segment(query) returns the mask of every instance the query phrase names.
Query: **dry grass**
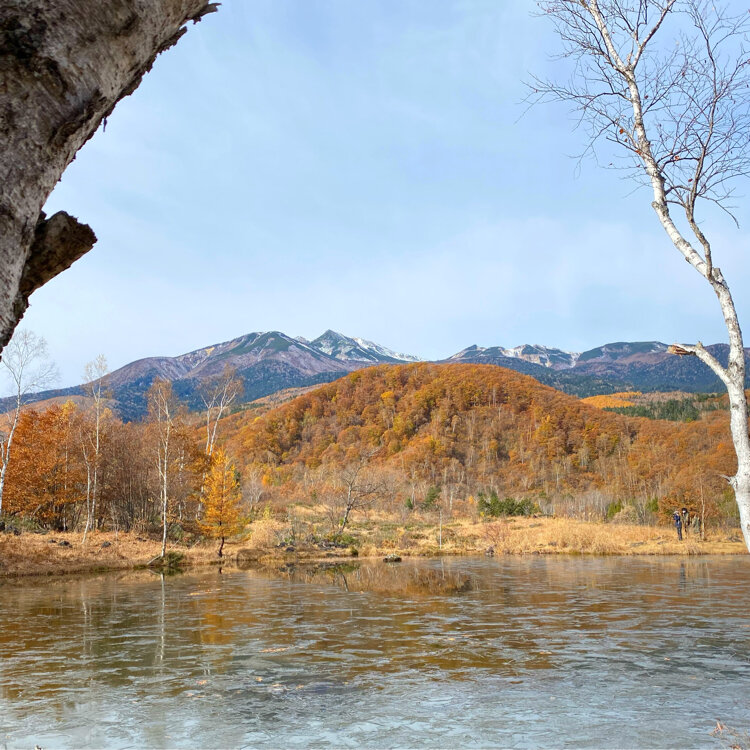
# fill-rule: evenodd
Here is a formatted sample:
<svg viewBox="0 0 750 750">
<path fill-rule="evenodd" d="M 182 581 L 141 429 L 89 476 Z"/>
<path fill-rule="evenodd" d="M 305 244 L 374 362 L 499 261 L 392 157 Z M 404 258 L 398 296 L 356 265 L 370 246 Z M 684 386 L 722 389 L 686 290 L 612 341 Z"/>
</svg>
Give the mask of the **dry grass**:
<svg viewBox="0 0 750 750">
<path fill-rule="evenodd" d="M 259 519 L 252 524 L 249 538 L 245 546 L 255 549 L 269 549 L 277 546 L 283 538 L 288 527 L 285 524 L 273 519 Z"/>
<path fill-rule="evenodd" d="M 381 557 L 391 553 L 407 556 L 426 556 L 483 554 L 488 547 L 493 547 L 496 554 L 681 555 L 746 554 L 746 548 L 736 532 L 730 537 L 723 532 L 710 532 L 705 542 L 688 537 L 680 543 L 672 527 L 650 527 L 633 525 L 592 523 L 558 518 L 518 518 L 477 521 L 463 520 L 443 524 L 443 547 L 438 547 L 438 529 L 431 519 L 412 518 L 407 525 L 394 518 L 372 518 L 352 525 L 349 530 L 357 542 L 360 557 Z M 49 575 L 131 569 L 144 566 L 160 554 L 160 541 L 130 534 L 91 533 L 84 548 L 81 533 L 23 534 L 19 536 L 0 534 L 0 578 L 35 575 Z M 285 558 L 292 554 L 295 558 L 312 560 L 352 555 L 349 548 L 323 550 L 298 546 L 293 554 L 276 547 L 289 528 L 286 524 L 274 519 L 261 519 L 253 524 L 248 538 L 228 541 L 223 552 L 227 563 L 242 548 L 251 559 Z M 170 543 L 168 549 L 183 554 L 185 566 L 217 564 L 217 544 L 212 542 L 189 547 Z M 70 546 L 61 546 L 59 542 L 68 542 Z"/>
<path fill-rule="evenodd" d="M 463 527 L 463 533 L 468 543 L 471 538 L 487 547 L 494 546 L 496 553 L 517 554 L 537 553 L 542 554 L 659 555 L 732 554 L 745 554 L 746 549 L 742 541 L 733 541 L 722 533 L 709 533 L 705 542 L 688 536 L 682 543 L 677 539 L 675 529 L 663 526 L 655 527 L 635 525 L 595 523 L 555 518 L 520 518 L 501 521 L 486 522 Z"/>
<path fill-rule="evenodd" d="M 86 546 L 82 546 L 82 532 L 66 533 L 52 532 L 47 534 L 37 534 L 29 533 L 20 535 L 0 534 L 0 577 L 38 575 L 47 575 L 127 569 L 143 566 L 161 553 L 161 542 L 129 534 L 116 534 L 112 532 L 89 533 Z M 206 565 L 217 561 L 217 544 L 213 542 L 209 545 L 200 545 L 189 548 L 173 544 L 168 544 L 168 549 L 183 554 L 185 565 Z M 227 544 L 225 555 L 232 556 L 235 550 Z M 60 545 L 60 542 L 68 542 L 70 546 Z M 107 542 L 111 546 L 103 547 Z"/>
</svg>

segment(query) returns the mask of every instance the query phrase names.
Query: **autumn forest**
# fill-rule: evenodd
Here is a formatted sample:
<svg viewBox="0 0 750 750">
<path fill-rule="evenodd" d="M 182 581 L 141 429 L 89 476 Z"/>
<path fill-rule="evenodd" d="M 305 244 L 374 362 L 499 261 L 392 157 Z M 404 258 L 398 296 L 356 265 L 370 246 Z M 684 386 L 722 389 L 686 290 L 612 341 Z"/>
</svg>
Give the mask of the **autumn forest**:
<svg viewBox="0 0 750 750">
<path fill-rule="evenodd" d="M 190 413 L 179 404 L 168 381 L 156 380 L 149 391 L 149 417 L 139 422 L 122 422 L 107 405 L 105 375 L 92 383 L 89 398 L 21 410 L 1 500 L 6 525 L 27 528 L 134 531 L 173 540 L 186 536 L 223 538 L 252 531 L 254 518 L 286 518 L 291 507 L 318 507 L 328 517 L 330 535 L 341 534 L 359 511 L 375 509 L 403 520 L 414 514 L 440 514 L 446 518 L 477 518 L 491 512 L 486 497 L 524 501 L 526 512 L 592 521 L 658 524 L 667 522 L 674 508 L 685 506 L 709 524 L 735 524 L 734 502 L 723 477 L 732 473 L 734 460 L 724 409 L 717 408 L 688 423 L 622 416 L 541 385 L 530 377 L 492 365 L 409 364 L 360 370 L 273 408 L 238 407 L 239 381 L 231 370 L 202 384 L 204 410 Z"/>
</svg>

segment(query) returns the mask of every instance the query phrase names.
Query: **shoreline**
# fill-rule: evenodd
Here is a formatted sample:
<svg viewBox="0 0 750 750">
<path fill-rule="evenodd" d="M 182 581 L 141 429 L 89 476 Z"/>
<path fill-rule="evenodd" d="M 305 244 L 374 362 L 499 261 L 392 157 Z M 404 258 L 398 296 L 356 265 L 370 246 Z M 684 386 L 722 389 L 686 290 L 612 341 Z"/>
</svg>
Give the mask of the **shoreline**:
<svg viewBox="0 0 750 750">
<path fill-rule="evenodd" d="M 253 538 L 227 541 L 223 558 L 218 558 L 216 542 L 204 542 L 191 546 L 171 543 L 166 550 L 182 556 L 177 570 L 211 566 L 267 566 L 381 559 L 394 554 L 402 558 L 482 556 L 491 548 L 496 557 L 539 555 L 676 557 L 747 554 L 744 542 L 738 540 L 733 530 L 712 532 L 705 541 L 688 538 L 681 542 L 673 537 L 674 531 L 667 527 L 625 526 L 551 518 L 519 518 L 474 522 L 465 520 L 444 524 L 442 530 L 443 546 L 436 543 L 438 528 L 428 523 L 403 527 L 392 538 L 384 539 L 377 536 L 379 525 L 371 520 L 351 525 L 350 534 L 356 535 L 357 547 L 325 548 L 312 545 L 288 546 L 252 546 Z M 148 564 L 161 554 L 161 542 L 131 533 L 90 532 L 84 548 L 80 532 L 49 532 L 45 533 L 0 534 L 0 582 L 29 578 L 44 578 L 145 569 L 160 572 L 161 566 Z"/>
</svg>

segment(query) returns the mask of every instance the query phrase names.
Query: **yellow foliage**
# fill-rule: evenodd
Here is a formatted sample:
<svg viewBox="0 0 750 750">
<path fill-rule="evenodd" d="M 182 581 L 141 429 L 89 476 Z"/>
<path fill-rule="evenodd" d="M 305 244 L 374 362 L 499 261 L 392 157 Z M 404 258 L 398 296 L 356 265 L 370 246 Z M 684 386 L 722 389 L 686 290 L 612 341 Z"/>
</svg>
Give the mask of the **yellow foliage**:
<svg viewBox="0 0 750 750">
<path fill-rule="evenodd" d="M 204 517 L 198 524 L 202 532 L 210 537 L 222 540 L 219 550 L 219 557 L 221 555 L 225 538 L 239 532 L 242 527 L 240 511 L 241 494 L 239 480 L 235 466 L 228 460 L 224 449 L 218 449 L 212 458 L 212 465 L 207 478 Z"/>
<path fill-rule="evenodd" d="M 643 394 L 634 390 L 633 392 L 619 392 L 611 394 L 592 396 L 582 399 L 583 402 L 600 409 L 634 406 L 635 402 L 631 399 L 637 398 Z"/>
</svg>

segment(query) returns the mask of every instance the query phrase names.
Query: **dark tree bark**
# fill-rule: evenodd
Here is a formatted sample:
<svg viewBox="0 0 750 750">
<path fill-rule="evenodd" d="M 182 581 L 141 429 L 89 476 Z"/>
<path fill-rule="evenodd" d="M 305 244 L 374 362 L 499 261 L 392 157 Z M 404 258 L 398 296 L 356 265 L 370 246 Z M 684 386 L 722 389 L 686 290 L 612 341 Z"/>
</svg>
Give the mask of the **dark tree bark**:
<svg viewBox="0 0 750 750">
<path fill-rule="evenodd" d="M 96 238 L 91 228 L 62 211 L 47 219 L 41 209 L 75 154 L 113 110 L 118 101 L 136 89 L 160 52 L 174 45 L 186 31 L 185 25 L 216 9 L 217 4 L 202 0 L 4 0 L 0 5 L 0 351 L 6 345 L 28 306 L 29 295 L 92 248 Z"/>
</svg>

